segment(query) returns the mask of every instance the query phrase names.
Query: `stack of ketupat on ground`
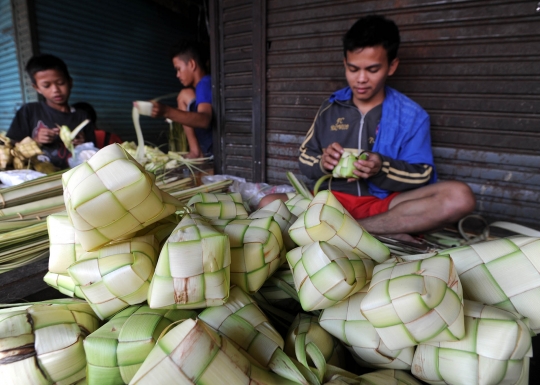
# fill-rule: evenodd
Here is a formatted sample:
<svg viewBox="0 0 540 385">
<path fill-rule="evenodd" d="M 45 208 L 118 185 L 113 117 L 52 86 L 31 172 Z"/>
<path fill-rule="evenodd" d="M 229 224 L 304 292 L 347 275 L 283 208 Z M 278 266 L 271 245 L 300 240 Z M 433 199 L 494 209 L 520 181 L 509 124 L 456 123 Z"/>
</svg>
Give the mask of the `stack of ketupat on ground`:
<svg viewBox="0 0 540 385">
<path fill-rule="evenodd" d="M 330 192 L 324 191 L 313 197 L 297 195 L 285 203 L 278 201 L 250 214 L 238 194 L 199 193 L 185 205 L 156 186 L 154 178 L 118 145 L 110 145 L 63 176 L 66 213 L 49 215 L 50 261 L 46 282 L 68 296 L 78 297 L 0 309 L 0 377 L 3 384 L 421 384 L 527 384 L 532 337 L 540 330 L 540 238 L 517 236 L 421 255 L 393 256 L 388 248 L 361 228 Z M 286 312 L 279 303 L 297 300 L 303 312 Z"/>
</svg>

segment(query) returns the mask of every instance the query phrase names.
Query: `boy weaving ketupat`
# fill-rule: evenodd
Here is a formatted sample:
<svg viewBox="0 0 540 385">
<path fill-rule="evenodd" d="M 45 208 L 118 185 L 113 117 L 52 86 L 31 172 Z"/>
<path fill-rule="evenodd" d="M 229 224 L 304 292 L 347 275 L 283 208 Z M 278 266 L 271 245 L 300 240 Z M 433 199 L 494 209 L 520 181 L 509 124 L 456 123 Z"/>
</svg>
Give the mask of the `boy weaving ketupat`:
<svg viewBox="0 0 540 385">
<path fill-rule="evenodd" d="M 475 197 L 467 184 L 457 181 L 437 182 L 431 146 L 429 115 L 416 103 L 396 90 L 385 85 L 387 78 L 395 73 L 399 63 L 397 53 L 400 42 L 399 30 L 394 22 L 379 15 L 371 15 L 359 19 L 344 36 L 343 45 L 345 74 L 348 86 L 332 94 L 321 106 L 300 148 L 299 168 L 312 185 L 321 177 L 332 172 L 337 165 L 346 147 L 367 151 L 367 159 L 358 159 L 354 164 L 354 175 L 358 178 L 340 179 L 331 179 L 331 190 L 339 201 L 369 233 L 409 241 L 416 241 L 411 235 L 443 227 L 456 222 L 475 208 Z M 286 196 L 277 194 L 265 196 L 258 206 L 263 206 L 276 199 L 287 200 Z"/>
<path fill-rule="evenodd" d="M 66 65 L 60 58 L 47 54 L 33 56 L 28 62 L 25 69 L 31 79 L 33 88 L 43 97 L 44 101 L 25 104 L 17 112 L 6 135 L 16 143 L 27 137 L 31 137 L 39 144 L 44 155 L 41 160 L 50 162 L 55 166 L 61 169 L 69 168 L 67 159 L 71 156 L 59 136 L 59 126 L 66 126 L 73 130 L 88 117 L 86 112 L 73 108 L 68 103 L 73 83 Z M 95 141 L 93 123 L 88 123 L 73 141 L 74 145 Z"/>
</svg>

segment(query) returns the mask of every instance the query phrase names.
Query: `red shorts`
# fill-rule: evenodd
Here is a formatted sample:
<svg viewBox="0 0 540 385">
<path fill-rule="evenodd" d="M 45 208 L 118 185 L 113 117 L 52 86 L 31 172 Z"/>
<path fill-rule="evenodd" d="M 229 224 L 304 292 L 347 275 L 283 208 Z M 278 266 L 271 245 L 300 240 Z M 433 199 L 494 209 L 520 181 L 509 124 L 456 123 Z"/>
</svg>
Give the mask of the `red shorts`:
<svg viewBox="0 0 540 385">
<path fill-rule="evenodd" d="M 372 196 L 357 196 L 336 191 L 332 191 L 332 192 L 336 198 L 355 219 L 361 219 L 383 213 L 388 211 L 390 203 L 400 192 L 395 192 L 382 199 Z"/>
</svg>

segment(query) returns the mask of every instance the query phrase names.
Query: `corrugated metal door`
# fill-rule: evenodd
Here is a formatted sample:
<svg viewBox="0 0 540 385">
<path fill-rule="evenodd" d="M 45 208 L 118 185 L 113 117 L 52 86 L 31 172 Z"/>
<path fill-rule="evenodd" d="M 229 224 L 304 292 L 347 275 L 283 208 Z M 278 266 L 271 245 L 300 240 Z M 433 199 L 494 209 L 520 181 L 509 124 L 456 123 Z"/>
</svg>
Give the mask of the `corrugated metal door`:
<svg viewBox="0 0 540 385">
<path fill-rule="evenodd" d="M 0 0 L 0 131 L 7 131 L 16 112 L 23 102 L 21 90 L 21 84 L 17 58 L 16 46 L 14 37 L 15 33 L 13 23 L 10 0 Z"/>
<path fill-rule="evenodd" d="M 75 2 L 67 0 L 35 0 L 38 46 L 40 52 L 54 54 L 62 58 L 67 64 L 74 81 L 74 86 L 70 102 L 87 101 L 97 110 L 99 127 L 119 134 L 125 140 L 135 140 L 135 135 L 131 115 L 133 100 L 143 100 L 178 92 L 181 87 L 169 58 L 169 47 L 179 38 L 193 35 L 196 31 L 192 26 L 194 21 L 147 0 L 83 0 Z M 141 117 L 141 124 L 147 141 L 164 143 L 168 126 L 163 120 Z M 175 96 L 165 102 L 175 105 Z"/>
<path fill-rule="evenodd" d="M 265 122 L 263 109 L 265 93 L 264 50 L 264 36 L 265 28 L 264 19 L 265 1 L 254 2 L 247 0 L 219 0 L 214 8 L 222 27 L 220 38 L 219 66 L 220 108 L 220 120 L 218 129 L 221 134 L 221 171 L 225 174 L 240 176 L 250 181 L 264 181 L 264 126 Z"/>
<path fill-rule="evenodd" d="M 297 150 L 321 102 L 333 91 L 345 85 L 342 62 L 341 37 L 359 16 L 378 12 L 395 20 L 401 31 L 400 65 L 390 84 L 422 105 L 431 114 L 433 147 L 440 178 L 464 180 L 473 188 L 478 200 L 477 211 L 488 218 L 511 220 L 537 227 L 540 214 L 540 179 L 538 175 L 540 136 L 540 33 L 540 15 L 536 10 L 538 1 L 465 0 L 440 2 L 428 0 L 326 1 L 268 0 L 267 5 L 267 136 L 267 178 L 270 183 L 278 184 L 286 180 L 284 170 L 297 171 Z"/>
</svg>

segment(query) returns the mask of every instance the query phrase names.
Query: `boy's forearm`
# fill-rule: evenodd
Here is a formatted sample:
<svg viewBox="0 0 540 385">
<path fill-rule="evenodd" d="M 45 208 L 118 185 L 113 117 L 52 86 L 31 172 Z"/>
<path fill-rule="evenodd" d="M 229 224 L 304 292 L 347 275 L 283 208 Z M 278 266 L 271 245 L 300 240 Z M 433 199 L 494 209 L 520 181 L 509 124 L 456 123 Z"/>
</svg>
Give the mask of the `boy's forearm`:
<svg viewBox="0 0 540 385">
<path fill-rule="evenodd" d="M 209 128 L 211 122 L 212 116 L 209 114 L 201 112 L 192 112 L 182 111 L 178 109 L 168 106 L 163 115 L 164 117 L 173 121 L 181 124 L 204 129 Z"/>
</svg>

